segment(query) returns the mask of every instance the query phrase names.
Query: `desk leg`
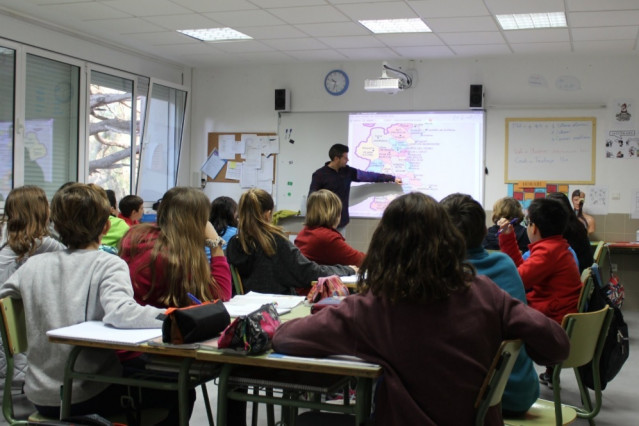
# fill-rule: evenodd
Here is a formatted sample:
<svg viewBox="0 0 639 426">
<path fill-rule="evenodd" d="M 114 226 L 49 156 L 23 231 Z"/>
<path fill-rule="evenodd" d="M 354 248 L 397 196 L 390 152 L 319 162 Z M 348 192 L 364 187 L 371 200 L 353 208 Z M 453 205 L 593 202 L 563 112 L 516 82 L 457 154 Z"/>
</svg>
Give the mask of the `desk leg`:
<svg viewBox="0 0 639 426">
<path fill-rule="evenodd" d="M 80 346 L 74 346 L 67 360 L 65 368 L 63 385 L 62 390 L 62 398 L 60 412 L 60 419 L 69 417 L 72 397 L 72 385 L 73 379 L 72 375 L 75 363 L 82 349 Z"/>
<path fill-rule="evenodd" d="M 233 368 L 232 364 L 224 364 L 221 370 L 218 381 L 218 397 L 217 418 L 217 422 L 218 426 L 226 426 L 227 420 L 227 411 L 228 401 L 227 397 L 228 387 L 228 379 Z"/>
<path fill-rule="evenodd" d="M 179 415 L 180 426 L 188 426 L 189 422 L 188 413 L 188 384 L 189 370 L 193 359 L 189 359 L 185 359 L 181 362 L 180 369 L 178 377 L 178 381 Z"/>
<path fill-rule="evenodd" d="M 356 408 L 355 406 L 356 422 L 357 425 L 363 425 L 368 424 L 371 413 L 371 403 L 373 380 L 369 378 L 360 378 L 357 380 L 356 391 Z"/>
</svg>

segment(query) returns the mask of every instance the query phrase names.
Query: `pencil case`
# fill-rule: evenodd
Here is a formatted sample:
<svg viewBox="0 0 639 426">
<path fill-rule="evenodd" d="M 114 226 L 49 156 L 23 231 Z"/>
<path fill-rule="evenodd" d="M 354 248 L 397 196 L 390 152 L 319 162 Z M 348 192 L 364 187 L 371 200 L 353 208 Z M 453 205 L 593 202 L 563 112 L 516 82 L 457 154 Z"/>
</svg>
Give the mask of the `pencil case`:
<svg viewBox="0 0 639 426">
<path fill-rule="evenodd" d="M 230 324 L 230 316 L 223 303 L 219 300 L 181 308 L 172 307 L 167 309 L 164 313 L 162 332 L 163 343 L 182 344 L 198 342 L 214 338 Z"/>
</svg>

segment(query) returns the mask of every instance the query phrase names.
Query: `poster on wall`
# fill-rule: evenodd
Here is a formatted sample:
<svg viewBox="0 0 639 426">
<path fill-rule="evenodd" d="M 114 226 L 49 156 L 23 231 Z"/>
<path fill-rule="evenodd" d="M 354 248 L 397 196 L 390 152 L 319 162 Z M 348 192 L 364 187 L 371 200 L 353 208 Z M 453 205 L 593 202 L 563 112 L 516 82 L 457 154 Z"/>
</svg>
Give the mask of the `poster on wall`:
<svg viewBox="0 0 639 426">
<path fill-rule="evenodd" d="M 616 99 L 610 109 L 612 115 L 609 121 L 611 124 L 605 143 L 605 157 L 609 159 L 634 159 L 639 158 L 639 138 L 636 128 L 636 112 L 633 108 L 634 104 L 632 99 Z"/>
</svg>

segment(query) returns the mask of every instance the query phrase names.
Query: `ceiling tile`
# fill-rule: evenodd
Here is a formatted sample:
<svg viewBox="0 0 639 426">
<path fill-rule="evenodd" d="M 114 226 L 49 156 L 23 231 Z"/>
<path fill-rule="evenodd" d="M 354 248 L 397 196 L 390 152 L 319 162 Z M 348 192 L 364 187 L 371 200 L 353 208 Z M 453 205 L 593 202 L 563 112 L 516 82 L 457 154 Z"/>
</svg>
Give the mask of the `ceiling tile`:
<svg viewBox="0 0 639 426">
<path fill-rule="evenodd" d="M 571 44 L 568 42 L 554 42 L 552 43 L 523 43 L 511 44 L 511 48 L 514 52 L 519 54 L 530 53 L 566 53 L 571 52 Z"/>
<path fill-rule="evenodd" d="M 531 13 L 550 12 L 554 12 L 565 11 L 564 4 L 564 0 L 492 0 L 483 0 L 489 11 L 493 14 Z"/>
<path fill-rule="evenodd" d="M 636 39 L 639 32 L 639 27 L 635 26 L 621 26 L 619 27 L 582 28 L 576 28 L 571 30 L 573 40 L 578 41 L 615 40 L 627 39 L 634 40 Z"/>
<path fill-rule="evenodd" d="M 289 24 L 326 23 L 333 22 L 340 22 L 349 21 L 349 19 L 335 8 L 331 6 L 312 6 L 308 7 L 302 7 L 280 8 L 269 9 L 269 12 L 273 14 Z"/>
<path fill-rule="evenodd" d="M 211 13 L 204 13 L 203 15 L 228 27 L 237 28 L 254 26 L 275 25 L 285 24 L 280 19 L 266 11 L 260 10 L 250 10 L 248 11 L 235 11 Z"/>
<path fill-rule="evenodd" d="M 499 31 L 498 26 L 493 18 L 488 16 L 484 17 L 469 17 L 447 18 L 426 18 L 424 19 L 428 26 L 435 32 L 463 32 L 470 31 L 474 32 L 479 31 Z"/>
<path fill-rule="evenodd" d="M 110 0 L 102 3 L 103 4 L 126 13 L 139 17 L 163 15 L 182 14 L 186 14 L 191 11 L 166 0 Z"/>
<path fill-rule="evenodd" d="M 450 33 L 440 34 L 440 36 L 445 43 L 449 45 L 468 45 L 489 44 L 487 45 L 504 43 L 504 37 L 498 32 L 477 32 L 475 33 L 468 32 L 464 33 Z"/>
<path fill-rule="evenodd" d="M 155 46 L 166 44 L 176 44 L 199 43 L 199 41 L 197 40 L 174 31 L 165 31 L 163 32 L 139 33 L 129 33 L 127 36 L 139 41 L 143 41 Z"/>
<path fill-rule="evenodd" d="M 242 28 L 242 32 L 254 38 L 267 40 L 268 39 L 291 38 L 299 38 L 307 36 L 307 35 L 293 26 L 289 25 L 275 25 L 273 26 L 263 26 Z"/>
<path fill-rule="evenodd" d="M 248 1 L 242 0 L 169 0 L 178 5 L 198 13 L 225 11 L 235 11 L 242 10 L 259 9 Z"/>
<path fill-rule="evenodd" d="M 331 50 L 325 50 L 303 51 L 290 51 L 286 53 L 291 56 L 300 61 L 340 61 L 348 58 L 348 57 L 335 50 L 329 49 Z"/>
<path fill-rule="evenodd" d="M 230 41 L 226 42 L 214 43 L 216 48 L 222 51 L 229 53 L 237 53 L 258 52 L 262 52 L 273 51 L 276 50 L 263 43 L 253 40 L 242 40 L 238 41 Z"/>
<path fill-rule="evenodd" d="M 481 45 L 456 45 L 450 46 L 450 49 L 454 51 L 457 56 L 477 56 L 500 55 L 510 54 L 510 49 L 504 44 L 483 44 Z"/>
<path fill-rule="evenodd" d="M 79 20 L 85 20 L 94 19 L 98 17 L 106 19 L 113 18 L 122 18 L 131 17 L 131 15 L 121 11 L 105 6 L 100 3 L 93 2 L 89 3 L 72 3 L 40 6 L 40 8 L 44 14 L 50 13 L 54 16 L 63 18 L 68 21 Z"/>
<path fill-rule="evenodd" d="M 570 41 L 569 31 L 566 29 L 546 29 L 542 30 L 529 30 L 507 31 L 503 33 L 509 43 L 528 43 L 560 42 L 566 42 Z"/>
<path fill-rule="evenodd" d="M 595 12 L 575 12 L 570 14 L 570 25 L 574 27 L 587 27 L 618 26 L 637 25 L 639 22 L 639 10 L 632 11 L 619 11 L 609 12 L 605 11 Z"/>
<path fill-rule="evenodd" d="M 418 34 L 379 34 L 374 37 L 391 47 L 400 46 L 406 47 L 413 46 L 428 46 L 443 45 L 441 39 L 436 35 L 432 33 L 422 33 Z"/>
<path fill-rule="evenodd" d="M 322 37 L 318 39 L 330 47 L 337 48 L 357 48 L 380 47 L 384 47 L 384 44 L 373 36 L 355 36 L 351 37 Z"/>
<path fill-rule="evenodd" d="M 93 28 L 97 30 L 102 29 L 109 32 L 123 34 L 137 32 L 135 33 L 150 32 L 157 32 L 165 30 L 165 29 L 154 24 L 138 18 L 121 18 L 119 19 L 108 19 L 88 20 L 84 21 L 87 25 L 88 28 Z"/>
<path fill-rule="evenodd" d="M 442 1 L 424 0 L 410 1 L 408 3 L 420 16 L 426 19 L 430 18 L 449 17 L 481 16 L 490 15 L 483 2 L 475 0 L 450 0 Z"/>
<path fill-rule="evenodd" d="M 319 23 L 315 24 L 311 23 L 296 25 L 296 28 L 312 36 L 318 37 L 331 36 L 346 36 L 367 35 L 371 34 L 369 30 L 359 23 L 347 22 L 339 22 L 337 23 Z"/>
<path fill-rule="evenodd" d="M 393 49 L 401 55 L 406 58 L 426 58 L 449 57 L 454 56 L 454 52 L 449 48 L 445 46 L 409 46 L 407 47 L 396 47 Z"/>
<path fill-rule="evenodd" d="M 204 16 L 197 14 L 184 14 L 186 15 L 155 16 L 143 18 L 147 21 L 167 29 L 173 30 L 184 29 L 196 29 L 215 28 L 220 26 L 220 24 Z"/>
<path fill-rule="evenodd" d="M 279 39 L 267 40 L 261 41 L 265 44 L 277 50 L 287 51 L 288 50 L 302 50 L 306 49 L 313 50 L 319 50 L 326 49 L 327 45 L 313 38 L 307 37 L 308 38 L 290 39 Z"/>
<path fill-rule="evenodd" d="M 582 41 L 573 41 L 574 51 L 582 53 L 585 52 L 623 52 L 628 53 L 637 51 L 635 40 L 610 40 L 606 41 L 590 41 L 586 42 Z"/>
<path fill-rule="evenodd" d="M 599 11 L 603 9 L 608 10 L 635 10 L 639 8 L 639 3 L 635 0 L 608 0 L 604 1 L 600 0 L 566 0 L 567 8 L 568 11 Z"/>
<path fill-rule="evenodd" d="M 399 58 L 400 56 L 390 48 L 371 48 L 361 49 L 336 49 L 341 53 L 348 57 L 350 59 L 356 60 L 371 59 L 390 59 Z"/>
<path fill-rule="evenodd" d="M 413 18 L 417 18 L 418 16 L 407 4 L 395 2 L 379 2 L 381 3 L 351 4 L 347 4 L 335 6 L 344 14 L 354 20 L 392 19 Z"/>
</svg>

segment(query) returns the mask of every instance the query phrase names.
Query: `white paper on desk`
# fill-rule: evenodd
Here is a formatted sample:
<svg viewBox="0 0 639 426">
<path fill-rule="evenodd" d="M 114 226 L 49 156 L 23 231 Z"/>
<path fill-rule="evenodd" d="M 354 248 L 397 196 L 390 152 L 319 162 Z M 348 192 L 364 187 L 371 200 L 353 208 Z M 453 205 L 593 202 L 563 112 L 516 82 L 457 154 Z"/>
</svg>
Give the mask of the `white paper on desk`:
<svg viewBox="0 0 639 426">
<path fill-rule="evenodd" d="M 158 337 L 162 335 L 162 328 L 144 329 L 122 329 L 116 328 L 99 321 L 89 321 L 57 329 L 47 331 L 47 336 L 54 337 L 88 341 L 112 343 L 133 344 L 138 344 Z"/>
<path fill-rule="evenodd" d="M 280 315 L 290 312 L 291 309 L 303 302 L 304 296 L 281 295 L 271 294 L 266 294 L 254 292 L 250 292 L 244 295 L 236 295 L 228 302 L 223 302 L 231 317 L 249 314 L 260 308 L 263 304 L 272 303 L 276 304 L 276 309 Z"/>
<path fill-rule="evenodd" d="M 214 149 L 205 162 L 201 167 L 201 171 L 205 173 L 214 180 L 226 163 L 220 157 L 217 149 Z"/>
<path fill-rule="evenodd" d="M 343 276 L 341 276 L 339 277 L 342 282 L 346 284 L 350 283 L 352 284 L 357 283 L 358 276 L 356 273 L 355 275 Z"/>
<path fill-rule="evenodd" d="M 220 135 L 218 139 L 218 143 L 219 155 L 221 159 L 235 159 L 236 150 L 239 149 L 235 146 L 239 144 L 239 141 L 237 144 L 235 140 L 235 135 L 232 134 L 228 135 Z"/>
</svg>

